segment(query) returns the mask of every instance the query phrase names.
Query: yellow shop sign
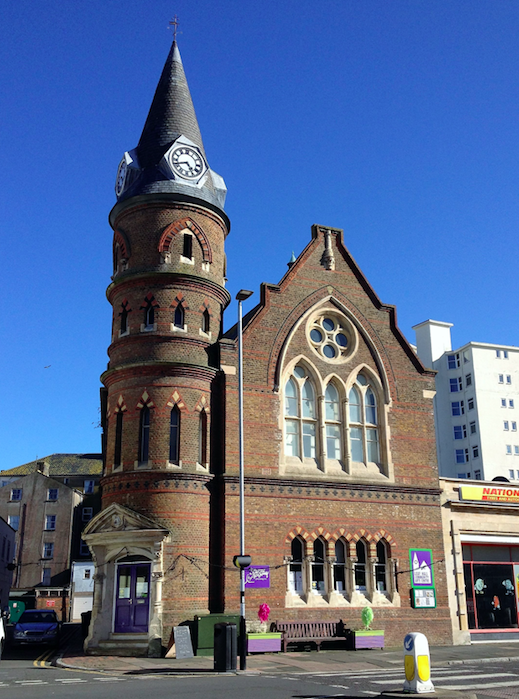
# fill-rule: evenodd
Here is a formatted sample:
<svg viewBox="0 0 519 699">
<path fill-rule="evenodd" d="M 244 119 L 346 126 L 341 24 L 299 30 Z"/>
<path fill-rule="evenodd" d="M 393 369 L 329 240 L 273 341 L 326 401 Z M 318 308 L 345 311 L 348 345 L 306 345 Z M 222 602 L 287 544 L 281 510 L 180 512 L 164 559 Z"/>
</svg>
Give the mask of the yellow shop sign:
<svg viewBox="0 0 519 699">
<path fill-rule="evenodd" d="M 459 490 L 460 494 L 460 499 L 466 501 L 466 500 L 488 502 L 519 503 L 519 488 L 511 487 L 474 486 L 462 485 Z"/>
</svg>

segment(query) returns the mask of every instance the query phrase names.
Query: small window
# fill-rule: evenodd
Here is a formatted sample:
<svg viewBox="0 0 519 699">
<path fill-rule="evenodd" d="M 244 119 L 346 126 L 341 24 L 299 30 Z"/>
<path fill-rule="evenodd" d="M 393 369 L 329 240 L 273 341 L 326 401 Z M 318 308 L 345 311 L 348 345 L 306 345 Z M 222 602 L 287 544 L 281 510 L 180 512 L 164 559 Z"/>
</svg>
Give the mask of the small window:
<svg viewBox="0 0 519 699">
<path fill-rule="evenodd" d="M 469 398 L 468 401 L 468 409 L 469 411 L 474 409 L 474 398 Z"/>
<path fill-rule="evenodd" d="M 506 350 L 504 350 L 503 353 L 504 359 L 508 359 L 509 357 L 508 351 Z"/>
<path fill-rule="evenodd" d="M 513 399 L 509 399 L 508 404 L 510 406 L 508 407 L 513 409 L 514 407 L 514 401 Z"/>
<path fill-rule="evenodd" d="M 465 463 L 469 461 L 468 449 L 456 449 L 455 452 L 456 459 L 456 463 Z"/>
<path fill-rule="evenodd" d="M 463 357 L 464 363 L 468 363 L 470 360 L 469 353 L 466 351 L 463 352 Z"/>
<path fill-rule="evenodd" d="M 510 430 L 509 429 L 509 423 L 508 421 L 504 421 L 503 424 L 503 429 L 506 431 Z"/>
<path fill-rule="evenodd" d="M 514 445 L 514 455 L 519 455 L 519 445 Z"/>
<path fill-rule="evenodd" d="M 191 260 L 192 259 L 193 237 L 190 233 L 185 233 L 183 236 L 183 256 Z"/>
<path fill-rule="evenodd" d="M 19 522 L 20 518 L 19 515 L 9 515 L 8 518 L 8 523 L 16 532 L 19 528 Z"/>
<path fill-rule="evenodd" d="M 43 544 L 43 558 L 48 559 L 54 558 L 53 557 L 54 547 L 54 543 L 50 542 L 47 542 Z"/>
<path fill-rule="evenodd" d="M 22 498 L 23 490 L 20 488 L 15 488 L 11 490 L 11 501 L 20 501 Z"/>
<path fill-rule="evenodd" d="M 94 488 L 95 482 L 94 480 L 85 480 L 84 483 L 84 493 L 87 494 L 91 494 L 94 492 Z"/>
<path fill-rule="evenodd" d="M 511 385 L 512 382 L 511 375 L 506 375 L 506 383 L 507 385 Z"/>
<path fill-rule="evenodd" d="M 501 352 L 500 350 L 496 350 L 496 356 L 497 358 L 501 358 Z"/>
<path fill-rule="evenodd" d="M 502 407 L 506 408 L 507 407 L 507 403 L 506 399 L 501 399 L 501 407 Z"/>
<path fill-rule="evenodd" d="M 464 401 L 455 401 L 451 403 L 451 412 L 453 416 L 459 416 L 464 414 L 465 413 L 464 408 Z"/>
<path fill-rule="evenodd" d="M 512 453 L 512 445 L 506 445 L 506 453 L 507 455 L 511 455 Z"/>
<path fill-rule="evenodd" d="M 462 379 L 463 378 L 460 377 L 456 378 L 452 378 L 448 381 L 450 381 L 450 392 L 457 392 L 462 391 L 463 387 Z"/>
<path fill-rule="evenodd" d="M 448 368 L 451 369 L 457 369 L 456 358 L 454 354 L 451 355 L 447 355 L 448 364 Z"/>
<path fill-rule="evenodd" d="M 477 480 L 481 480 L 481 471 L 479 470 L 475 470 L 474 473 L 475 479 Z"/>
<path fill-rule="evenodd" d="M 454 426 L 454 439 L 457 440 L 462 439 L 467 437 L 466 429 L 466 425 L 457 425 L 459 426 Z"/>
<path fill-rule="evenodd" d="M 45 530 L 50 531 L 54 531 L 56 528 L 56 515 L 46 515 L 45 522 Z"/>
<path fill-rule="evenodd" d="M 79 555 L 83 557 L 89 556 L 90 555 L 90 551 L 87 544 L 82 539 L 80 543 L 80 548 Z"/>
<path fill-rule="evenodd" d="M 115 446 L 114 451 L 114 467 L 119 467 L 122 463 L 122 438 L 124 413 L 120 409 L 116 416 Z"/>
<path fill-rule="evenodd" d="M 149 458 L 149 442 L 150 420 L 150 408 L 146 405 L 141 409 L 140 418 L 139 443 L 139 463 L 147 463 Z"/>
<path fill-rule="evenodd" d="M 474 421 L 472 422 L 471 422 L 469 426 L 470 426 L 470 434 L 476 434 L 477 430 L 476 429 L 476 422 Z"/>
<path fill-rule="evenodd" d="M 517 431 L 517 422 L 513 421 L 512 420 L 511 427 L 512 431 Z"/>
<path fill-rule="evenodd" d="M 472 456 L 475 460 L 475 458 L 479 458 L 479 448 L 476 444 L 475 446 L 472 446 Z"/>
<path fill-rule="evenodd" d="M 93 516 L 93 507 L 83 507 L 82 510 L 82 522 L 87 522 L 91 520 Z"/>
<path fill-rule="evenodd" d="M 202 315 L 202 322 L 201 327 L 202 331 L 206 334 L 210 332 L 210 316 L 209 312 L 206 308 Z"/>
<path fill-rule="evenodd" d="M 504 382 L 504 376 L 503 374 L 499 374 L 498 377 L 498 383 L 503 384 Z"/>
<path fill-rule="evenodd" d="M 465 376 L 465 381 L 466 387 L 471 386 L 472 384 L 472 374 L 470 373 Z"/>
<path fill-rule="evenodd" d="M 170 420 L 170 440 L 169 459 L 170 463 L 178 464 L 179 460 L 180 426 L 180 410 L 176 405 L 171 409 Z"/>
<path fill-rule="evenodd" d="M 458 479 L 465 479 L 467 478 L 467 474 L 465 473 L 458 473 L 457 476 Z"/>
<path fill-rule="evenodd" d="M 207 414 L 205 410 L 200 411 L 199 426 L 199 463 L 203 466 L 207 466 Z"/>
<path fill-rule="evenodd" d="M 41 581 L 42 585 L 46 586 L 50 586 L 51 582 L 51 568 L 43 568 L 42 571 L 42 579 Z"/>
<path fill-rule="evenodd" d="M 88 568 L 84 570 L 84 579 L 87 579 L 85 580 L 91 579 L 91 570 L 92 569 Z"/>
<path fill-rule="evenodd" d="M 185 322 L 185 318 L 184 309 L 182 304 L 178 304 L 175 310 L 174 315 L 174 326 L 180 328 L 184 328 Z"/>
<path fill-rule="evenodd" d="M 58 489 L 56 488 L 49 488 L 47 492 L 47 499 L 50 501 L 57 501 L 58 499 Z"/>
<path fill-rule="evenodd" d="M 515 471 L 511 469 L 510 471 L 509 469 L 509 478 L 510 480 L 514 480 L 515 476 Z"/>
</svg>

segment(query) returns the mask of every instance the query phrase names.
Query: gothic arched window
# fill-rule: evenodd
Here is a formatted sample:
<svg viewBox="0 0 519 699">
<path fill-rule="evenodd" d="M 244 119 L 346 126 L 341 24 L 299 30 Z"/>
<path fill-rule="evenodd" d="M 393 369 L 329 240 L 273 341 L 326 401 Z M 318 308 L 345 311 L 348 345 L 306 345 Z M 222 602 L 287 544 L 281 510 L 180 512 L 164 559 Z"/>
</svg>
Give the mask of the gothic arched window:
<svg viewBox="0 0 519 699">
<path fill-rule="evenodd" d="M 289 590 L 298 594 L 302 594 L 304 590 L 304 579 L 303 575 L 304 571 L 304 559 L 305 545 L 303 541 L 300 537 L 296 537 L 292 540 L 291 547 L 291 561 L 289 567 Z"/>
<path fill-rule="evenodd" d="M 210 317 L 209 310 L 205 309 L 202 315 L 202 319 L 201 330 L 205 333 L 209 333 L 210 329 Z"/>
<path fill-rule="evenodd" d="M 203 466 L 207 466 L 207 414 L 205 410 L 200 411 L 199 426 L 199 463 Z"/>
<path fill-rule="evenodd" d="M 180 302 L 175 308 L 174 317 L 174 326 L 180 328 L 184 328 L 185 315 L 183 306 Z"/>
<path fill-rule="evenodd" d="M 113 463 L 114 467 L 119 467 L 122 462 L 122 441 L 123 421 L 123 417 L 124 413 L 120 411 L 116 413 L 115 443 L 114 452 L 114 461 Z"/>
<path fill-rule="evenodd" d="M 346 577 L 347 545 L 343 539 L 338 539 L 335 544 L 335 562 L 333 567 L 334 577 L 334 589 L 338 592 L 345 592 L 346 588 Z"/>
<path fill-rule="evenodd" d="M 356 554 L 357 560 L 354 565 L 354 569 L 355 589 L 359 591 L 366 591 L 367 587 L 367 572 L 366 568 L 367 564 L 367 547 L 365 541 L 361 539 L 356 543 Z"/>
<path fill-rule="evenodd" d="M 149 407 L 145 405 L 141 410 L 140 417 L 139 442 L 139 463 L 147 463 L 149 458 L 149 442 L 150 420 L 150 411 Z"/>
<path fill-rule="evenodd" d="M 388 547 L 386 542 L 382 539 L 377 542 L 376 550 L 377 556 L 377 562 L 375 565 L 375 575 L 376 589 L 380 592 L 386 592 L 388 589 Z"/>
<path fill-rule="evenodd" d="M 180 428 L 180 410 L 176 405 L 171 409 L 170 420 L 170 440 L 169 459 L 170 463 L 178 463 L 179 461 Z"/>
<path fill-rule="evenodd" d="M 312 563 L 312 591 L 322 594 L 325 594 L 325 571 L 326 549 L 326 542 L 320 537 L 314 541 L 314 559 Z"/>
<path fill-rule="evenodd" d="M 333 383 L 329 383 L 325 392 L 325 414 L 326 436 L 326 457 L 329 459 L 340 460 L 342 455 L 341 444 L 341 418 L 340 411 L 339 394 L 337 389 Z"/>
<path fill-rule="evenodd" d="M 312 458 L 316 458 L 316 406 L 315 391 L 312 381 L 303 367 L 299 365 L 294 368 L 290 377 L 285 384 L 285 453 L 289 456 Z"/>
<path fill-rule="evenodd" d="M 351 458 L 353 462 L 380 464 L 380 445 L 378 411 L 376 394 L 365 375 L 361 372 L 357 377 L 355 385 L 350 390 L 348 398 L 349 406 L 349 427 Z"/>
</svg>

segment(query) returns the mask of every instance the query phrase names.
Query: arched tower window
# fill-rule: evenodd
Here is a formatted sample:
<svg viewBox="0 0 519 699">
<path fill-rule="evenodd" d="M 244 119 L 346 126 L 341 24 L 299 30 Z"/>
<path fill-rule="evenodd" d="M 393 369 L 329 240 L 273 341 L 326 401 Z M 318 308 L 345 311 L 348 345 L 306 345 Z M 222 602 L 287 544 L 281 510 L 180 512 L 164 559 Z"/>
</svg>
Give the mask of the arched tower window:
<svg viewBox="0 0 519 699">
<path fill-rule="evenodd" d="M 174 326 L 180 328 L 184 328 L 185 316 L 183 305 L 180 303 L 175 307 L 174 318 Z"/>
<path fill-rule="evenodd" d="M 192 258 L 193 242 L 193 238 L 192 234 L 188 233 L 184 233 L 183 238 L 183 257 L 187 258 L 191 260 Z"/>
<path fill-rule="evenodd" d="M 329 459 L 340 460 L 342 456 L 341 443 L 341 418 L 340 411 L 339 394 L 337 389 L 333 383 L 329 383 L 325 392 L 325 414 L 326 436 L 326 457 Z"/>
<path fill-rule="evenodd" d="M 124 334 L 127 332 L 128 328 L 128 312 L 126 308 L 123 308 L 120 315 L 120 334 Z"/>
<path fill-rule="evenodd" d="M 338 539 L 335 544 L 334 581 L 334 589 L 338 592 L 345 592 L 346 588 L 346 561 L 347 559 L 346 555 L 347 549 L 345 541 L 342 539 Z"/>
<path fill-rule="evenodd" d="M 367 587 L 367 577 L 366 573 L 367 559 L 367 547 L 364 540 L 360 539 L 356 545 L 356 554 L 357 560 L 354 565 L 354 571 L 355 589 L 359 591 L 366 591 Z"/>
<path fill-rule="evenodd" d="M 316 459 L 316 408 L 315 391 L 312 381 L 302 365 L 297 365 L 285 385 L 285 452 L 288 456 L 292 456 Z"/>
<path fill-rule="evenodd" d="M 312 563 L 312 591 L 322 594 L 325 594 L 325 576 L 326 544 L 323 538 L 318 537 L 314 543 L 314 559 Z"/>
<path fill-rule="evenodd" d="M 302 594 L 304 590 L 303 575 L 304 557 L 305 545 L 303 541 L 300 537 L 296 537 L 292 540 L 291 547 L 291 561 L 289 567 L 289 590 L 298 594 Z"/>
<path fill-rule="evenodd" d="M 139 440 L 139 463 L 147 463 L 149 459 L 149 443 L 150 421 L 150 409 L 146 404 L 141 410 L 140 417 Z"/>
<path fill-rule="evenodd" d="M 170 440 L 169 459 L 170 463 L 178 464 L 179 460 L 180 430 L 180 409 L 175 405 L 172 409 L 170 415 Z"/>
<path fill-rule="evenodd" d="M 123 419 L 124 413 L 120 411 L 116 413 L 115 443 L 114 452 L 114 467 L 118 467 L 121 466 L 122 460 L 122 441 L 123 423 Z"/>
<path fill-rule="evenodd" d="M 365 463 L 367 462 L 379 464 L 381 460 L 378 411 L 376 395 L 368 379 L 364 374 L 360 373 L 357 377 L 355 385 L 350 390 L 348 398 L 349 404 L 349 427 L 351 458 L 353 462 Z"/>
<path fill-rule="evenodd" d="M 202 315 L 202 319 L 201 328 L 204 333 L 209 333 L 210 329 L 210 317 L 209 310 L 205 309 Z"/>
<path fill-rule="evenodd" d="M 205 410 L 200 411 L 199 426 L 199 463 L 204 466 L 207 466 L 207 414 Z"/>
</svg>

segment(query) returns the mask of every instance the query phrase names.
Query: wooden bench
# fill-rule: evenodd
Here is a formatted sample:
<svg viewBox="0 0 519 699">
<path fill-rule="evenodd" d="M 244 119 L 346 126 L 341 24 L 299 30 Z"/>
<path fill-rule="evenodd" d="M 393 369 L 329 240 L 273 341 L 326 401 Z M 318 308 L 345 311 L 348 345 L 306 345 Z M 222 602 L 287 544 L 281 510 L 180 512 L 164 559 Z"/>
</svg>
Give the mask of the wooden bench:
<svg viewBox="0 0 519 699">
<path fill-rule="evenodd" d="M 345 641 L 348 630 L 344 626 L 342 621 L 335 622 L 329 621 L 275 621 L 271 627 L 271 631 L 282 632 L 282 638 L 283 652 L 287 652 L 287 647 L 289 643 L 304 642 L 312 642 L 316 644 L 318 652 L 323 641 L 330 642 Z"/>
</svg>

